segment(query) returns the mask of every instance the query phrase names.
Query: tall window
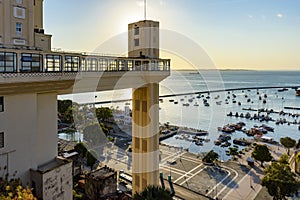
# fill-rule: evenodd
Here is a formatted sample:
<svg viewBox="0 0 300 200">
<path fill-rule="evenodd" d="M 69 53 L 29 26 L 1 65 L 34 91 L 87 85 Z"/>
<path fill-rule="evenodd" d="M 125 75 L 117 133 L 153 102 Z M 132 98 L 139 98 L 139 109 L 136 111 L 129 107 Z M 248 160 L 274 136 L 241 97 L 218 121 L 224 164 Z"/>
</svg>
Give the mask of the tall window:
<svg viewBox="0 0 300 200">
<path fill-rule="evenodd" d="M 18 4 L 22 4 L 22 0 L 16 0 L 17 5 Z"/>
<path fill-rule="evenodd" d="M 79 57 L 77 56 L 65 56 L 65 71 L 77 72 L 79 69 Z"/>
<path fill-rule="evenodd" d="M 108 66 L 108 61 L 105 59 L 101 58 L 99 61 L 99 71 L 106 71 Z"/>
<path fill-rule="evenodd" d="M 0 112 L 3 112 L 4 110 L 4 98 L 2 97 L 0 97 Z"/>
<path fill-rule="evenodd" d="M 43 62 L 42 61 L 42 55 L 38 54 L 28 54 L 25 53 L 21 54 L 21 67 L 20 71 L 23 72 L 40 72 L 42 67 Z"/>
<path fill-rule="evenodd" d="M 134 44 L 135 46 L 139 46 L 139 39 L 134 39 Z"/>
<path fill-rule="evenodd" d="M 12 72 L 16 71 L 16 53 L 10 52 L 0 52 L 0 73 L 3 72 Z"/>
<path fill-rule="evenodd" d="M 4 132 L 0 132 L 0 148 L 4 148 Z"/>
<path fill-rule="evenodd" d="M 18 36 L 22 36 L 22 24 L 18 22 L 16 24 L 16 35 Z"/>
<path fill-rule="evenodd" d="M 139 35 L 139 27 L 135 27 L 137 28 L 134 28 L 134 35 Z"/>
<path fill-rule="evenodd" d="M 86 71 L 97 71 L 97 59 L 95 58 L 87 58 L 87 62 Z"/>
<path fill-rule="evenodd" d="M 61 71 L 61 60 L 62 60 L 60 55 L 46 55 L 45 62 L 46 66 L 45 67 L 47 72 L 57 72 Z"/>
</svg>

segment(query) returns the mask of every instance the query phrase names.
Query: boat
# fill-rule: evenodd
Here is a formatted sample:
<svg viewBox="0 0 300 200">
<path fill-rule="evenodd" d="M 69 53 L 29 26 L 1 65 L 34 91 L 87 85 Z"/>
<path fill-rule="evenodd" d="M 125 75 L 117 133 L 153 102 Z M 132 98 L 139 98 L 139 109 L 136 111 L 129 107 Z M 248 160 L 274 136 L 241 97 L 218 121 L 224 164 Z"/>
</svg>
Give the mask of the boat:
<svg viewBox="0 0 300 200">
<path fill-rule="evenodd" d="M 274 128 L 265 124 L 263 124 L 259 127 L 261 127 L 267 130 L 267 131 L 274 132 Z"/>
<path fill-rule="evenodd" d="M 174 104 L 178 104 L 177 100 L 175 103 L 174 101 Z"/>
<path fill-rule="evenodd" d="M 199 106 L 199 104 L 197 102 L 193 105 L 195 106 Z"/>
<path fill-rule="evenodd" d="M 214 143 L 216 145 L 221 145 L 222 141 L 218 140 L 215 140 Z"/>
<path fill-rule="evenodd" d="M 296 96 L 300 96 L 300 89 L 296 89 Z"/>
<path fill-rule="evenodd" d="M 205 106 L 207 106 L 208 108 L 209 104 L 210 103 L 205 102 L 204 105 Z"/>
<path fill-rule="evenodd" d="M 263 104 L 267 103 L 266 102 L 266 99 L 263 99 Z"/>
<path fill-rule="evenodd" d="M 196 145 L 201 146 L 203 145 L 203 142 L 202 142 L 199 140 L 195 142 Z"/>
<path fill-rule="evenodd" d="M 174 99 L 170 99 L 169 102 L 174 102 Z"/>
<path fill-rule="evenodd" d="M 187 103 L 183 103 L 183 106 L 189 106 L 189 104 Z"/>
<path fill-rule="evenodd" d="M 217 105 L 221 105 L 222 101 L 217 101 L 216 103 Z"/>
</svg>

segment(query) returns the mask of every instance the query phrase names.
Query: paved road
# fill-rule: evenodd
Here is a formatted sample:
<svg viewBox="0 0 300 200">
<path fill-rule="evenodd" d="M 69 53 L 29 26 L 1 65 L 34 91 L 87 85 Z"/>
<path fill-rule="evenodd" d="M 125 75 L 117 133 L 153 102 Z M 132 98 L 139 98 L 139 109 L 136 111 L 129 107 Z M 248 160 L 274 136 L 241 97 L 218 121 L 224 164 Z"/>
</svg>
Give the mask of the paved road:
<svg viewBox="0 0 300 200">
<path fill-rule="evenodd" d="M 160 171 L 163 172 L 165 178 L 171 174 L 175 189 L 176 195 L 184 199 L 190 199 L 197 200 L 208 199 L 207 197 L 215 199 L 218 197 L 219 199 L 234 200 L 242 199 L 245 200 L 253 200 L 261 189 L 260 182 L 261 172 L 258 167 L 249 171 L 248 167 L 240 165 L 237 163 L 229 163 L 231 162 L 224 163 L 221 168 L 212 166 L 206 166 L 194 155 L 179 149 L 164 147 L 160 147 L 161 154 Z M 100 161 L 109 166 L 118 170 L 123 170 L 126 172 L 131 173 L 131 155 L 122 150 L 119 149 L 115 146 L 107 146 L 107 147 L 95 149 L 98 153 Z M 167 162 L 173 160 L 177 161 L 172 165 Z M 165 184 L 168 189 L 169 186 L 168 181 Z M 252 184 L 253 188 L 250 187 Z"/>
</svg>

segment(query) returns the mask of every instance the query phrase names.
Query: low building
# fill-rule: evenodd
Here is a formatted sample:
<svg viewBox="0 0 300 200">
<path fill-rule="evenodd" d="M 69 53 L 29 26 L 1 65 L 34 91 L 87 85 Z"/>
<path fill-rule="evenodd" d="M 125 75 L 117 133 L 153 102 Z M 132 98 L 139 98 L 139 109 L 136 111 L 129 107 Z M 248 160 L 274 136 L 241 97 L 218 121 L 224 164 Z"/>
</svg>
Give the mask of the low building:
<svg viewBox="0 0 300 200">
<path fill-rule="evenodd" d="M 36 170 L 32 169 L 30 171 L 32 186 L 34 189 L 34 194 L 40 199 L 54 199 L 59 200 L 72 199 L 73 195 L 72 190 L 73 183 L 72 170 L 72 161 L 58 157 L 50 162 L 38 167 Z"/>
<path fill-rule="evenodd" d="M 91 200 L 105 199 L 111 195 L 112 195 L 116 194 L 117 188 L 117 172 L 112 169 L 105 166 L 86 175 L 85 182 L 85 189 L 86 197 Z"/>
</svg>

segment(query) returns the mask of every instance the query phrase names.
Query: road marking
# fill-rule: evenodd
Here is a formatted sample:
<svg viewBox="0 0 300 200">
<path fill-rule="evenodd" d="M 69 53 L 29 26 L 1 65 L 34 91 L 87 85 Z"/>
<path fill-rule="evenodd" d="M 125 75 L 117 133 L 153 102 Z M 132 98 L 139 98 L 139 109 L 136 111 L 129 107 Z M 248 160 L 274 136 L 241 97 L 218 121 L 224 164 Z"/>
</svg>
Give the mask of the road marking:
<svg viewBox="0 0 300 200">
<path fill-rule="evenodd" d="M 182 155 L 184 156 L 181 156 L 181 159 L 183 159 L 194 162 L 195 163 L 200 163 L 202 162 L 198 159 L 188 156 L 183 155 L 187 152 L 182 152 L 183 154 Z M 175 155 L 168 152 L 164 152 L 164 154 L 173 155 Z"/>
<path fill-rule="evenodd" d="M 171 171 L 176 171 L 180 173 L 181 173 L 181 175 L 186 173 L 188 172 L 175 168 L 171 168 Z M 160 168 L 162 168 L 166 170 L 166 171 L 170 171 L 170 167 L 165 165 L 164 166 L 160 166 Z"/>
<path fill-rule="evenodd" d="M 186 179 L 181 183 L 178 185 L 182 185 L 189 180 L 201 172 L 208 167 L 206 165 L 205 167 L 201 169 L 194 174 L 190 177 Z"/>
<path fill-rule="evenodd" d="M 190 174 L 192 175 L 191 178 L 192 176 L 193 178 L 193 174 L 191 174 L 191 172 L 204 165 L 202 164 L 201 164 L 197 166 L 192 169 L 184 174 L 173 182 L 175 183 L 187 175 Z"/>
<path fill-rule="evenodd" d="M 166 163 L 167 160 L 169 160 L 169 158 L 173 157 L 173 159 L 176 159 L 184 154 L 184 152 L 182 152 L 178 154 L 178 151 L 177 153 L 171 154 L 171 155 L 166 157 L 166 158 L 161 159 L 161 163 L 163 164 Z"/>
<path fill-rule="evenodd" d="M 209 197 L 209 194 L 215 190 L 220 184 L 222 184 L 223 181 L 228 178 L 231 174 L 231 172 L 230 171 L 226 169 L 226 170 L 228 173 L 219 183 L 210 190 L 207 194 Z"/>
<path fill-rule="evenodd" d="M 183 175 L 185 172 L 184 173 L 179 171 L 176 171 L 176 168 L 173 168 L 173 170 L 171 170 L 171 175 L 173 173 L 181 175 Z M 163 167 L 159 168 L 162 169 L 169 173 L 170 169 L 169 171 L 169 168 Z M 188 176 L 190 176 L 189 174 Z"/>
<path fill-rule="evenodd" d="M 231 168 L 223 166 L 222 168 L 226 168 L 231 170 L 235 172 L 235 174 L 234 178 L 221 189 L 221 190 L 217 193 L 218 194 L 213 197 L 215 198 L 221 194 L 226 188 L 227 190 L 227 186 L 231 184 L 238 176 L 238 172 L 235 170 Z M 224 199 L 230 192 L 230 191 L 222 198 Z M 234 189 L 229 189 L 232 190 Z"/>
</svg>

